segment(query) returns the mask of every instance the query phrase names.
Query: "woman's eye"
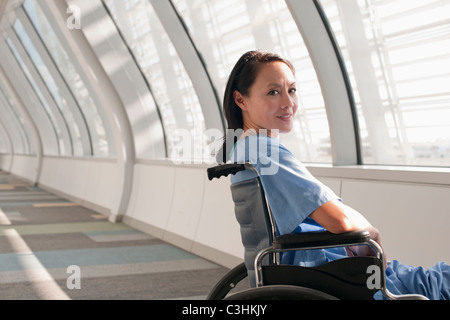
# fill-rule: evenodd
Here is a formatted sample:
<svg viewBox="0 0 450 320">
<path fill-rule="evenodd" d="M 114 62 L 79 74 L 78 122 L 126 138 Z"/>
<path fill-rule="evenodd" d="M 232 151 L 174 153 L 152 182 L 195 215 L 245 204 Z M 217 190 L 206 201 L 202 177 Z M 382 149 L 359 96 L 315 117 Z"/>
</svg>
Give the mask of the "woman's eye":
<svg viewBox="0 0 450 320">
<path fill-rule="evenodd" d="M 269 91 L 268 95 L 274 96 L 280 94 L 279 90 L 273 90 Z M 289 90 L 289 94 L 294 94 L 298 91 L 297 90 L 296 88 L 292 88 L 290 89 Z"/>
</svg>

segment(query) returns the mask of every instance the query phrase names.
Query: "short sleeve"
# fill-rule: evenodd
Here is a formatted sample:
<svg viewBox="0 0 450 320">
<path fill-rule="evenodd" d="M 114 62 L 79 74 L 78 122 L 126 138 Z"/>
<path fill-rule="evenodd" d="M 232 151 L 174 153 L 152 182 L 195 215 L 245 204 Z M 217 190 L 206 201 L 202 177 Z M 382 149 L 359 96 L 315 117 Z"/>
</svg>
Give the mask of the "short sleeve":
<svg viewBox="0 0 450 320">
<path fill-rule="evenodd" d="M 251 162 L 259 172 L 261 179 L 279 234 L 286 234 L 291 233 L 312 213 L 318 208 L 329 201 L 339 199 L 334 192 L 310 174 L 304 165 L 287 149 L 276 139 L 265 137 L 259 137 L 255 135 L 245 138 L 251 140 L 244 144 L 236 145 L 235 152 L 241 148 L 245 148 L 248 152 L 245 160 Z M 241 177 L 242 181 L 246 178 Z"/>
</svg>

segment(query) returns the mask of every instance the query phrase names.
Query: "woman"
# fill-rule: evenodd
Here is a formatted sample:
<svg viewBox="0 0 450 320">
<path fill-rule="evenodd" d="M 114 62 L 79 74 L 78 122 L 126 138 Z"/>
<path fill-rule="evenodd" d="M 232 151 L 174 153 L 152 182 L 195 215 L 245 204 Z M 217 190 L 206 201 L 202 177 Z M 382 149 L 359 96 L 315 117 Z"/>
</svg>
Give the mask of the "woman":
<svg viewBox="0 0 450 320">
<path fill-rule="evenodd" d="M 276 223 L 277 231 L 280 235 L 284 234 L 325 229 L 336 234 L 352 231 L 367 230 L 374 241 L 381 245 L 380 233 L 361 214 L 347 206 L 327 187 L 314 178 L 300 162 L 278 141 L 279 133 L 288 133 L 292 130 L 294 118 L 298 108 L 295 70 L 290 62 L 273 53 L 261 51 L 251 51 L 244 54 L 238 61 L 230 75 L 224 97 L 224 111 L 228 124 L 228 129 L 243 132 L 237 141 L 231 141 L 227 138 L 224 145 L 223 160 L 230 160 L 234 162 L 250 161 L 259 172 Z M 450 299 L 450 267 L 442 262 L 427 270 L 405 266 L 394 260 L 386 272 L 388 289 L 395 294 L 415 293 L 424 295 L 431 299 Z M 325 249 L 327 250 L 303 251 L 283 256 L 282 262 L 308 266 L 319 265 L 329 261 L 347 256 L 346 249 Z M 241 172 L 231 178 L 232 184 L 248 179 L 245 172 Z M 363 246 L 354 249 L 358 255 L 370 255 L 371 249 Z M 381 294 L 377 293 L 376 298 L 382 298 Z"/>
</svg>

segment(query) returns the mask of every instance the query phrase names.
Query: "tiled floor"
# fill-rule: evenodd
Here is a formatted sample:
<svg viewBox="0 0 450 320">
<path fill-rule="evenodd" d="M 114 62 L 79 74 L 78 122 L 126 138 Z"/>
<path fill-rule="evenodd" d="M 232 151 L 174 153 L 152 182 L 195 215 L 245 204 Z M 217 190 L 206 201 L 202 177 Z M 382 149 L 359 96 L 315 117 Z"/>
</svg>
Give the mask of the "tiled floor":
<svg viewBox="0 0 450 320">
<path fill-rule="evenodd" d="M 227 269 L 193 255 L 120 223 L 116 224 L 109 222 L 106 217 L 26 183 L 0 170 L 0 300 L 9 299 L 85 299 L 204 299 L 217 281 L 226 273 Z"/>
</svg>

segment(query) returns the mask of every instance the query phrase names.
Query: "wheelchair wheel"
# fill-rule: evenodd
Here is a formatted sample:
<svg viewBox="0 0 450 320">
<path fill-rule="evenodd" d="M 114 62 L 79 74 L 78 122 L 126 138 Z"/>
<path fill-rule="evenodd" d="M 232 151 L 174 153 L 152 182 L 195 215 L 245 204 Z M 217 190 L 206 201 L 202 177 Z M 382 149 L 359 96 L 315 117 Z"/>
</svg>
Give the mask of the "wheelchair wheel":
<svg viewBox="0 0 450 320">
<path fill-rule="evenodd" d="M 326 293 L 312 289 L 303 287 L 296 286 L 280 285 L 275 285 L 271 286 L 266 286 L 255 288 L 250 289 L 239 292 L 228 297 L 223 300 L 338 300 L 337 298 Z"/>
<path fill-rule="evenodd" d="M 247 270 L 244 263 L 241 263 L 227 273 L 215 286 L 208 296 L 206 300 L 220 300 L 224 299 L 231 290 L 236 287 L 237 284 L 245 278 L 247 277 Z"/>
</svg>

